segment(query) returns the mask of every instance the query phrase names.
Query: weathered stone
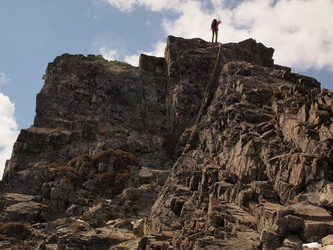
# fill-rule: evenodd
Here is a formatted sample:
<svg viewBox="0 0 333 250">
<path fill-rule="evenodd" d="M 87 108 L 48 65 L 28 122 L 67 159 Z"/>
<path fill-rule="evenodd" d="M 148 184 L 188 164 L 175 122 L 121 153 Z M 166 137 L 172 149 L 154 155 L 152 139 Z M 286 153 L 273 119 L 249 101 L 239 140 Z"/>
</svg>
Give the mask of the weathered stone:
<svg viewBox="0 0 333 250">
<path fill-rule="evenodd" d="M 327 184 L 324 188 L 324 189 L 321 195 L 320 196 L 320 201 L 321 205 L 326 206 L 324 207 L 329 207 L 333 208 L 333 184 Z"/>
<path fill-rule="evenodd" d="M 322 247 L 321 246 L 320 250 L 329 250 L 333 249 L 333 245 L 330 245 Z"/>
<path fill-rule="evenodd" d="M 125 229 L 132 230 L 133 226 L 131 222 L 131 220 L 127 219 L 123 220 L 117 221 L 114 223 L 114 227 L 117 228 L 121 228 Z"/>
<path fill-rule="evenodd" d="M 301 250 L 302 248 L 303 241 L 296 235 L 291 235 L 286 238 L 285 239 L 283 242 L 283 246 L 292 248 L 293 249 L 297 250 Z"/>
<path fill-rule="evenodd" d="M 285 218 L 287 222 L 288 227 L 291 232 L 297 232 L 301 230 L 303 226 L 304 223 L 302 218 L 292 215 L 286 215 Z"/>
<path fill-rule="evenodd" d="M 28 223 L 33 223 L 37 222 L 42 219 L 41 216 L 41 211 L 43 204 L 32 201 L 28 201 L 26 202 L 19 202 L 10 206 L 6 207 L 2 220 L 6 222 L 15 221 L 23 222 Z"/>
<path fill-rule="evenodd" d="M 333 236 L 332 234 L 327 236 L 323 238 L 322 239 L 322 245 L 325 246 L 333 245 Z"/>
<path fill-rule="evenodd" d="M 239 43 L 215 44 L 199 39 L 186 39 L 168 36 L 164 59 L 141 54 L 138 67 L 115 61 L 107 61 L 100 56 L 62 55 L 49 64 L 44 77 L 45 83 L 37 97 L 36 116 L 32 126 L 21 131 L 15 144 L 11 159 L 7 162 L 3 180 L 0 184 L 0 216 L 2 222 L 15 219 L 26 223 L 33 234 L 25 243 L 32 249 L 58 248 L 63 249 L 110 249 L 135 248 L 143 236 L 140 248 L 191 249 L 268 249 L 298 247 L 300 243 L 294 235 L 300 236 L 304 241 L 319 240 L 333 233 L 331 209 L 331 190 L 333 155 L 332 92 L 327 90 L 320 91 L 320 84 L 313 78 L 292 73 L 290 68 L 274 64 L 272 57 L 274 50 L 250 38 Z"/>
<path fill-rule="evenodd" d="M 241 206 L 246 206 L 249 201 L 253 200 L 254 193 L 253 190 L 249 189 L 247 190 L 243 190 L 239 193 L 238 198 L 238 205 Z"/>
<path fill-rule="evenodd" d="M 305 219 L 314 220 L 325 221 L 329 221 L 333 218 L 332 217 L 328 211 L 321 207 L 316 206 L 308 204 L 301 203 L 298 203 L 291 205 L 289 208 L 293 210 L 295 215 L 296 215 Z"/>
<path fill-rule="evenodd" d="M 326 235 L 330 232 L 328 232 L 329 228 L 329 224 L 325 222 L 317 221 L 313 221 L 305 220 L 304 223 L 304 229 L 303 227 L 304 234 L 304 238 L 305 236 L 307 241 L 312 241 L 317 240 Z"/>
<path fill-rule="evenodd" d="M 165 66 L 166 68 L 166 63 L 164 58 L 157 58 L 155 57 L 142 54 L 141 54 L 139 58 L 139 69 L 144 71 L 148 71 L 157 74 L 164 74 L 166 71 Z"/>
<path fill-rule="evenodd" d="M 275 249 L 281 246 L 282 242 L 281 238 L 273 231 L 266 229 L 262 231 L 260 239 L 262 249 L 264 250 Z"/>
</svg>

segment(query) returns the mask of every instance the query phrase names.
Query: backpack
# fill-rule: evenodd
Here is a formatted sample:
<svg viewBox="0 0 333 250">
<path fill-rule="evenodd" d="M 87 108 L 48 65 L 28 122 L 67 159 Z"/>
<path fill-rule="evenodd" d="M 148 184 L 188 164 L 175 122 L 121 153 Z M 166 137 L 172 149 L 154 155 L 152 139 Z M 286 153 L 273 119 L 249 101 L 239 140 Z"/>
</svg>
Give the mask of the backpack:
<svg viewBox="0 0 333 250">
<path fill-rule="evenodd" d="M 216 25 L 217 21 L 218 20 L 214 19 L 211 24 L 211 29 L 216 29 Z"/>
</svg>

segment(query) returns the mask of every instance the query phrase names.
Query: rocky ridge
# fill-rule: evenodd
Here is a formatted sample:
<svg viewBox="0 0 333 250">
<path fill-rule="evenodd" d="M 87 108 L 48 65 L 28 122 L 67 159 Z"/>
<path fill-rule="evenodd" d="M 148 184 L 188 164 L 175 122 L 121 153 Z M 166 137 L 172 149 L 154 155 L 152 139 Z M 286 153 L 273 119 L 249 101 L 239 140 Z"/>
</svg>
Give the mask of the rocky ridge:
<svg viewBox="0 0 333 250">
<path fill-rule="evenodd" d="M 320 84 L 312 78 L 293 73 L 290 68 L 276 65 L 272 58 L 274 50 L 250 39 L 238 43 L 216 44 L 197 39 L 186 39 L 169 36 L 164 58 L 141 55 L 138 68 L 118 61 L 109 62 L 99 56 L 61 55 L 49 64 L 44 77 L 45 83 L 37 98 L 35 122 L 31 127 L 21 131 L 1 182 L 0 225 L 1 239 L 0 246 L 4 248 L 15 245 L 23 249 L 275 249 L 302 249 L 302 244 L 317 241 L 326 246 L 332 245 L 333 225 L 332 219 L 333 203 L 333 127 L 332 123 L 333 101 L 332 91 L 320 88 Z M 196 119 L 206 91 L 207 100 L 198 123 Z M 210 89 L 206 89 L 208 80 L 212 79 Z"/>
</svg>

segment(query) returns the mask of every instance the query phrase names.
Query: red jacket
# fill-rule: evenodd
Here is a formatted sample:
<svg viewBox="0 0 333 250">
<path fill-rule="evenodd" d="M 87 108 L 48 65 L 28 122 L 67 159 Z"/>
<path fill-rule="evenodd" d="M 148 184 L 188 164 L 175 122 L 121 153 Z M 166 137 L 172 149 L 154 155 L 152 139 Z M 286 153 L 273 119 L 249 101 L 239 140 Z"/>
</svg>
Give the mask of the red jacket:
<svg viewBox="0 0 333 250">
<path fill-rule="evenodd" d="M 216 29 L 218 32 L 218 27 L 220 23 L 221 25 L 221 21 L 217 21 L 219 22 L 216 22 Z"/>
</svg>

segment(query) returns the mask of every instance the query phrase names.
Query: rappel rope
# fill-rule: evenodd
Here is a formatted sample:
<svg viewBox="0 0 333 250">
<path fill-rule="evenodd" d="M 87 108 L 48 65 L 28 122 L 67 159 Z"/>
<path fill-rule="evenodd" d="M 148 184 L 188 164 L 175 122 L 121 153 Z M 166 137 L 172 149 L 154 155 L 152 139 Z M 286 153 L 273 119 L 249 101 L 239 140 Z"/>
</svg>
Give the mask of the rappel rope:
<svg viewBox="0 0 333 250">
<path fill-rule="evenodd" d="M 220 55 L 221 47 L 221 43 L 219 43 L 219 47 L 214 67 L 211 74 L 207 85 L 206 88 L 204 96 L 202 100 L 200 108 L 194 124 L 190 135 L 182 153 L 182 155 L 186 153 L 184 152 L 189 148 L 191 139 L 192 139 L 194 132 L 195 132 L 204 108 L 207 102 L 208 97 L 211 85 L 213 81 L 215 74 Z"/>
</svg>

